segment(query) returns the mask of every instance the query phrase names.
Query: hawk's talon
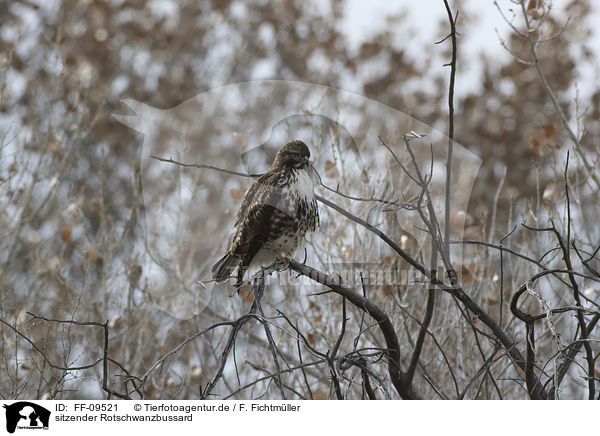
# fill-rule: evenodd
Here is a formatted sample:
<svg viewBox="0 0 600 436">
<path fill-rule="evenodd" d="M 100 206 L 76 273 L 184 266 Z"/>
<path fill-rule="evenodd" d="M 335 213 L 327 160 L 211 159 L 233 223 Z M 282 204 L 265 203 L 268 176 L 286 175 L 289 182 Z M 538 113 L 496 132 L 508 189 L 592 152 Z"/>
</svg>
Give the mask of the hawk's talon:
<svg viewBox="0 0 600 436">
<path fill-rule="evenodd" d="M 282 256 L 277 256 L 277 262 L 275 263 L 279 262 L 281 263 L 283 267 L 281 270 L 285 270 L 289 269 L 290 264 L 292 260 L 292 258 L 290 258 Z"/>
</svg>

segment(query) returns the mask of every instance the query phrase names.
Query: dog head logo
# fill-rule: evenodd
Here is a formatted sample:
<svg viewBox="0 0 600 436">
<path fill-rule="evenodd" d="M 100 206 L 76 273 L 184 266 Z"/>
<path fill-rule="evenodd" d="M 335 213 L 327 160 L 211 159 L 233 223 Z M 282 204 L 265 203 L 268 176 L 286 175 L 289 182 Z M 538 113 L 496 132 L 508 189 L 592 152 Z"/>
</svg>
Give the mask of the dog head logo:
<svg viewBox="0 0 600 436">
<path fill-rule="evenodd" d="M 14 433 L 17 428 L 22 429 L 35 429 L 39 428 L 48 429 L 50 416 L 51 412 L 43 407 L 33 403 L 24 401 L 22 402 L 17 402 L 10 405 L 4 405 L 6 418 L 6 428 L 9 433 Z"/>
</svg>

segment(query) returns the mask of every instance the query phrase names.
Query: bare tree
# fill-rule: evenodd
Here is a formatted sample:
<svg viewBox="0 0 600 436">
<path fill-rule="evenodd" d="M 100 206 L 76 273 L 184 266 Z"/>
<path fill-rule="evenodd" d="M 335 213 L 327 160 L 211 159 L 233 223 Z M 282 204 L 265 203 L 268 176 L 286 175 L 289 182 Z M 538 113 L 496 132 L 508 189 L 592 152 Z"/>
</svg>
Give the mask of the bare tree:
<svg viewBox="0 0 600 436">
<path fill-rule="evenodd" d="M 290 0 L 275 8 L 246 2 L 183 2 L 171 11 L 128 2 L 109 7 L 63 0 L 58 10 L 22 1 L 0 9 L 8 30 L 2 36 L 2 111 L 0 153 L 0 362 L 0 398 L 71 398 L 468 399 L 517 399 L 599 398 L 597 380 L 600 261 L 596 219 L 598 206 L 598 90 L 592 92 L 590 111 L 572 88 L 576 75 L 571 24 L 545 0 L 516 0 L 511 10 L 495 5 L 509 27 L 499 42 L 512 56 L 508 61 L 483 61 L 482 91 L 456 97 L 454 83 L 471 60 L 461 57 L 461 31 L 468 28 L 470 15 L 445 0 L 439 4 L 445 15 L 440 41 L 426 48 L 448 56 L 446 68 L 412 58 L 396 45 L 393 33 L 383 30 L 353 50 L 337 25 L 343 14 L 343 3 L 331 1 L 328 10 L 301 8 Z M 225 241 L 232 216 L 251 178 L 259 176 L 281 137 L 306 134 L 311 140 L 318 176 L 316 193 L 326 225 L 286 271 L 278 264 L 260 270 L 240 286 L 214 286 L 205 275 Z M 387 117 L 392 109 L 357 102 L 350 121 L 328 98 L 336 92 L 327 87 L 318 105 L 305 107 L 293 117 L 278 119 L 276 101 L 293 99 L 295 90 L 264 87 L 244 94 L 253 107 L 227 108 L 218 90 L 207 93 L 208 105 L 197 99 L 169 110 L 151 112 L 163 118 L 143 140 L 108 116 L 124 110 L 118 99 L 125 96 L 166 108 L 220 85 L 264 77 L 281 79 L 318 82 L 342 89 L 352 76 L 365 96 L 420 115 L 421 120 Z M 271 138 L 261 145 L 242 129 L 260 131 L 247 112 L 252 110 L 273 121 Z M 463 143 L 482 157 L 481 169 L 469 193 L 466 156 Z M 576 0 L 568 12 L 581 18 L 590 13 L 585 1 Z M 140 117 L 148 107 L 133 103 L 121 119 Z M 430 76 L 434 86 L 400 86 Z M 172 231 L 159 232 L 152 222 L 158 215 Z M 143 148 L 151 136 L 157 146 L 152 157 Z M 404 29 L 404 17 L 396 16 L 388 27 Z"/>
</svg>

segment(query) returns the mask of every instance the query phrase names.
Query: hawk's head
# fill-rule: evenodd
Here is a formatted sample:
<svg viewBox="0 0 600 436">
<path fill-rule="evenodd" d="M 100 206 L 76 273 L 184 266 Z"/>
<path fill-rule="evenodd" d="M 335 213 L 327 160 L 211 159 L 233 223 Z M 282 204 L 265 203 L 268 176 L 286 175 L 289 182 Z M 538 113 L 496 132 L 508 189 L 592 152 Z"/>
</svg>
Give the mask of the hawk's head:
<svg viewBox="0 0 600 436">
<path fill-rule="evenodd" d="M 292 168 L 303 169 L 309 166 L 310 150 L 303 141 L 295 140 L 288 143 L 279 150 L 273 164 L 274 167 L 281 167 L 286 166 Z"/>
</svg>

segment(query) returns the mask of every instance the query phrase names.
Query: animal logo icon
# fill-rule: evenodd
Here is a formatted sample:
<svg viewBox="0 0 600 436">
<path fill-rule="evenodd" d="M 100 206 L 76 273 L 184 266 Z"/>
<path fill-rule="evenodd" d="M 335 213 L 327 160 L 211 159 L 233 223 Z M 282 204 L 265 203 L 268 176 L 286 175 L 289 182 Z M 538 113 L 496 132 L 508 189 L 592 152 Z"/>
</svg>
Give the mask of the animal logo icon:
<svg viewBox="0 0 600 436">
<path fill-rule="evenodd" d="M 4 405 L 6 418 L 6 428 L 9 433 L 14 433 L 17 428 L 29 428 L 27 429 L 39 428 L 48 429 L 51 412 L 43 407 L 31 402 L 22 401 L 8 405 Z"/>
</svg>

